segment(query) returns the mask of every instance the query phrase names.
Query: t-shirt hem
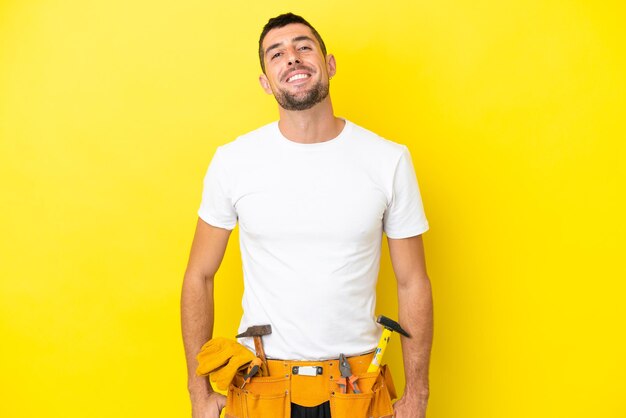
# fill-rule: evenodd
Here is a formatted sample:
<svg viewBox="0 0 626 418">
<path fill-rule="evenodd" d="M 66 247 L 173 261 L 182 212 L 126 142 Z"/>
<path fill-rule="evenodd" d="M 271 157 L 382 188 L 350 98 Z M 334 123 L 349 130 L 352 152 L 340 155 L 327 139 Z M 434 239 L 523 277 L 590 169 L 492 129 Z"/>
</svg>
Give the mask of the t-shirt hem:
<svg viewBox="0 0 626 418">
<path fill-rule="evenodd" d="M 204 214 L 200 212 L 198 212 L 198 216 L 205 222 L 210 225 L 216 227 L 229 230 L 233 230 L 235 228 L 236 224 L 235 222 L 234 224 L 228 223 L 220 222 L 215 218 L 209 215 Z"/>
<path fill-rule="evenodd" d="M 315 362 L 323 361 L 336 360 L 339 358 L 337 354 L 333 352 L 333 354 L 323 355 L 300 356 L 286 355 L 281 356 L 277 357 L 273 357 L 266 353 L 266 358 L 272 360 L 297 361 L 317 361 Z M 376 347 L 374 347 L 365 351 L 360 351 L 352 353 L 344 353 L 346 357 L 353 357 L 365 355 L 374 353 Z M 250 351 L 254 352 L 254 346 L 249 346 L 245 345 Z"/>
<path fill-rule="evenodd" d="M 388 238 L 395 239 L 400 239 L 407 238 L 420 235 L 428 231 L 429 229 L 429 224 L 421 227 L 406 231 L 390 232 L 384 231 Z"/>
</svg>

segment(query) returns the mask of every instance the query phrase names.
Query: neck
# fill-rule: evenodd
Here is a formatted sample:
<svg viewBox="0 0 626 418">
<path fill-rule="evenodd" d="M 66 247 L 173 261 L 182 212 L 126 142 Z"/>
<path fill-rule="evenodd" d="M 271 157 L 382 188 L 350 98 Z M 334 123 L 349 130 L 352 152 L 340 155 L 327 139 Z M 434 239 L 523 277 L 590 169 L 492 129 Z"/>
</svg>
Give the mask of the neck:
<svg viewBox="0 0 626 418">
<path fill-rule="evenodd" d="M 345 124 L 343 120 L 334 116 L 334 114 L 330 96 L 327 96 L 324 100 L 311 108 L 303 111 L 288 111 L 279 106 L 279 112 L 280 118 L 278 125 L 281 132 L 286 138 L 292 141 L 300 143 L 315 143 L 328 141 L 338 136 Z"/>
</svg>

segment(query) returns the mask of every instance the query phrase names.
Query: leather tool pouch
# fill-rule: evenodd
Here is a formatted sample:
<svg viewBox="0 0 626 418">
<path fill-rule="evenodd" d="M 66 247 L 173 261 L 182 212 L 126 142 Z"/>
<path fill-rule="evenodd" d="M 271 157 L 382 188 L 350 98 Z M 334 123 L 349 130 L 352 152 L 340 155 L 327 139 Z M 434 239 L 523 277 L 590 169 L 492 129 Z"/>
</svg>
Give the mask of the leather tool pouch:
<svg viewBox="0 0 626 418">
<path fill-rule="evenodd" d="M 393 415 L 392 400 L 396 398 L 396 392 L 388 366 L 384 365 L 377 372 L 369 373 L 356 373 L 358 387 L 361 393 L 342 393 L 336 381 L 331 379 L 327 376 L 305 377 L 294 376 L 290 374 L 279 374 L 267 377 L 253 377 L 244 389 L 240 389 L 243 383 L 243 378 L 241 374 L 236 375 L 229 388 L 225 413 L 225 418 L 290 418 L 292 398 L 299 399 L 318 399 L 317 404 L 330 400 L 331 418 L 374 418 L 389 417 Z M 302 383 L 306 379 L 324 379 L 326 384 L 321 381 L 306 388 Z M 301 396 L 293 391 L 302 392 Z M 301 404 L 306 404 L 306 402 L 295 402 Z"/>
<path fill-rule="evenodd" d="M 392 400 L 396 398 L 396 392 L 390 372 L 385 364 L 377 372 L 357 374 L 358 379 L 356 382 L 361 393 L 357 394 L 353 393 L 341 393 L 341 391 L 335 383 L 330 399 L 331 417 L 334 418 L 376 418 L 393 416 L 393 411 Z"/>
<path fill-rule="evenodd" d="M 238 373 L 230 385 L 227 397 L 227 403 L 225 409 L 225 417 L 230 418 L 280 418 L 284 417 L 289 418 L 291 413 L 290 408 L 291 404 L 289 394 L 289 376 L 285 376 L 253 377 L 247 385 L 242 390 L 243 380 L 243 376 Z"/>
</svg>

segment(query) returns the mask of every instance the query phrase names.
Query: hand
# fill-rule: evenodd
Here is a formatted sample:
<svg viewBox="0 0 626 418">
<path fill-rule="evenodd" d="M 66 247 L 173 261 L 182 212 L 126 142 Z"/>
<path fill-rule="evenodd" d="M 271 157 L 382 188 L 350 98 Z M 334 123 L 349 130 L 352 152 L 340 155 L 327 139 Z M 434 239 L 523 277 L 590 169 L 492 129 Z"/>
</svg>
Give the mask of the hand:
<svg viewBox="0 0 626 418">
<path fill-rule="evenodd" d="M 192 418 L 219 418 L 221 411 L 226 406 L 226 397 L 216 392 L 211 392 L 208 396 L 198 399 L 192 400 Z"/>
<path fill-rule="evenodd" d="M 410 398 L 404 396 L 400 399 L 393 405 L 394 409 L 394 418 L 426 418 L 426 410 L 427 400 L 422 400 Z"/>
</svg>

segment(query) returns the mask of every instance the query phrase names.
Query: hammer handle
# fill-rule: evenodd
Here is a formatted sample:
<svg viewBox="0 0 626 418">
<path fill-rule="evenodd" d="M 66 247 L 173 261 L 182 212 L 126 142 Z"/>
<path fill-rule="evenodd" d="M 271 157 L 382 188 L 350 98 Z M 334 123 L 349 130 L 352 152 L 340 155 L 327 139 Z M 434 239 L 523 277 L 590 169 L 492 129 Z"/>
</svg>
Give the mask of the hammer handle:
<svg viewBox="0 0 626 418">
<path fill-rule="evenodd" d="M 384 328 L 378 345 L 375 352 L 367 371 L 369 373 L 378 371 L 379 368 L 382 362 L 382 358 L 384 354 L 390 338 L 392 331 L 387 328 Z"/>
<path fill-rule="evenodd" d="M 268 370 L 267 361 L 263 346 L 261 336 L 255 336 L 253 337 L 254 341 L 256 354 L 262 361 L 265 369 L 266 374 Z"/>
</svg>

